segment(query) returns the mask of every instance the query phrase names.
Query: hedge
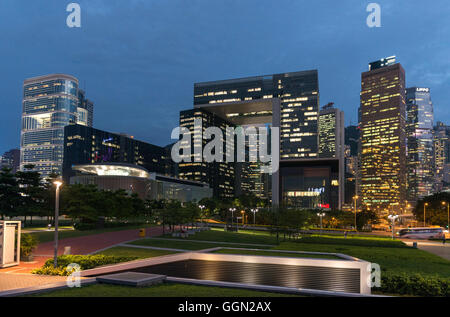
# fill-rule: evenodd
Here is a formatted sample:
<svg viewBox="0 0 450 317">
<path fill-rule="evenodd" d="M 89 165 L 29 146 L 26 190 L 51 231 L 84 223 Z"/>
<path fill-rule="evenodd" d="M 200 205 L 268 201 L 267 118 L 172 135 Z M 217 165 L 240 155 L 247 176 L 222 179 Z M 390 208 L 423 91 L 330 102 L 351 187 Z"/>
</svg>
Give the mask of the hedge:
<svg viewBox="0 0 450 317">
<path fill-rule="evenodd" d="M 86 270 L 105 265 L 135 260 L 139 257 L 123 257 L 102 255 L 65 255 L 59 256 L 57 261 L 58 267 L 54 269 L 53 259 L 47 260 L 44 265 L 40 268 L 32 271 L 33 274 L 48 275 L 53 275 L 68 276 L 71 272 L 66 269 L 69 264 L 75 263 L 79 265 L 81 270 Z"/>
<path fill-rule="evenodd" d="M 381 278 L 381 287 L 374 289 L 383 293 L 392 294 L 407 295 L 431 297 L 450 297 L 450 279 L 440 278 L 439 277 L 423 276 L 420 274 L 410 274 L 402 273 L 400 274 L 384 273 Z"/>
</svg>

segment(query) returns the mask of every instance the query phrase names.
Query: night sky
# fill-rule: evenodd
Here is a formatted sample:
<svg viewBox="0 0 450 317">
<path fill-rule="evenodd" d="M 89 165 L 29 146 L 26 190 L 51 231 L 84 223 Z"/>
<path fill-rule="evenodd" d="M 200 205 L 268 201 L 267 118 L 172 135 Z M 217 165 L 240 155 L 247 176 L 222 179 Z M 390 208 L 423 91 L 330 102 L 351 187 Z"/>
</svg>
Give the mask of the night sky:
<svg viewBox="0 0 450 317">
<path fill-rule="evenodd" d="M 319 71 L 321 106 L 331 101 L 345 111 L 346 124 L 356 123 L 359 100 L 361 72 L 366 71 L 368 62 L 395 54 L 406 71 L 407 86 L 421 86 L 431 88 L 436 120 L 450 122 L 450 0 L 374 0 L 370 1 L 352 0 L 327 1 L 317 0 L 94 0 L 77 1 L 82 9 L 82 28 L 67 28 L 66 23 L 66 6 L 72 1 L 56 0 L 0 0 L 0 106 L 2 110 L 0 125 L 0 153 L 19 146 L 22 87 L 25 78 L 52 73 L 67 73 L 77 77 L 88 98 L 94 102 L 94 127 L 113 132 L 123 132 L 133 135 L 138 139 L 160 145 L 170 144 L 170 132 L 178 123 L 180 110 L 192 108 L 194 82 L 314 69 Z M 381 28 L 368 28 L 366 7 L 371 1 L 381 4 Z"/>
</svg>

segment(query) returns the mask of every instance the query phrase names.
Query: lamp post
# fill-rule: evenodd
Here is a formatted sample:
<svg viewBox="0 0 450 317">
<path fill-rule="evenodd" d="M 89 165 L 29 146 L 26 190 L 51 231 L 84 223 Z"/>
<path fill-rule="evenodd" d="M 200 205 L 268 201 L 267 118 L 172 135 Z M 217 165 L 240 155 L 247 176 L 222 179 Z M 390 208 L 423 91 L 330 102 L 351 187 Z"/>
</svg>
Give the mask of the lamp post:
<svg viewBox="0 0 450 317">
<path fill-rule="evenodd" d="M 231 226 L 233 229 L 233 214 L 236 209 L 237 208 L 229 208 L 229 211 L 231 211 Z"/>
<path fill-rule="evenodd" d="M 426 208 L 428 205 L 428 203 L 424 203 L 424 219 L 423 222 L 425 228 L 426 226 Z"/>
<path fill-rule="evenodd" d="M 445 205 L 447 206 L 447 212 L 448 214 L 447 217 L 448 215 L 447 219 L 448 217 L 447 222 L 447 229 L 450 233 L 450 204 L 448 202 L 444 201 L 443 200 L 442 205 L 446 206 Z"/>
<path fill-rule="evenodd" d="M 206 207 L 204 205 L 200 205 L 198 206 L 201 210 L 201 214 L 202 226 L 203 228 L 203 209 Z"/>
<path fill-rule="evenodd" d="M 357 212 L 357 201 L 359 197 L 357 195 L 353 197 L 354 201 L 354 213 L 355 211 L 354 219 L 355 233 L 357 230 L 357 216 L 356 218 Z"/>
<path fill-rule="evenodd" d="M 243 210 L 241 210 L 242 220 L 242 225 L 244 225 L 245 215 L 245 211 Z"/>
<path fill-rule="evenodd" d="M 321 232 L 322 234 L 323 225 L 322 220 L 325 215 L 325 213 L 317 213 L 317 216 L 321 217 L 320 218 L 320 224 Z"/>
<path fill-rule="evenodd" d="M 60 181 L 54 181 L 54 183 L 52 183 L 56 186 L 55 203 L 55 222 L 54 243 L 54 267 L 57 268 L 58 244 L 58 231 L 59 211 L 59 199 L 60 187 L 63 183 Z"/>
<path fill-rule="evenodd" d="M 387 217 L 391 220 L 392 224 L 392 238 L 394 241 L 394 230 L 395 220 L 400 216 L 396 215 L 390 215 Z"/>
<path fill-rule="evenodd" d="M 253 212 L 254 218 L 254 226 L 256 223 L 256 212 L 258 212 L 258 209 L 256 208 L 252 209 L 251 210 L 252 214 Z"/>
</svg>

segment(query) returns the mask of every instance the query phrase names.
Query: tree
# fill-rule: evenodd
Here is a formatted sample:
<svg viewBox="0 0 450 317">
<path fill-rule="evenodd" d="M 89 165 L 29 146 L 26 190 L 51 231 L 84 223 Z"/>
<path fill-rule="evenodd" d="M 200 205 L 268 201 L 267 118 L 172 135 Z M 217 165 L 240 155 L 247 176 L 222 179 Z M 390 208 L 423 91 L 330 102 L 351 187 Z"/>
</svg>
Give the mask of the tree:
<svg viewBox="0 0 450 317">
<path fill-rule="evenodd" d="M 424 218 L 424 204 L 426 203 L 429 204 L 425 207 L 425 211 L 426 223 L 428 225 L 435 225 L 445 227 L 447 226 L 447 207 L 442 205 L 442 202 L 450 203 L 450 193 L 446 192 L 441 192 L 433 195 L 428 196 L 418 201 L 416 206 L 413 211 L 414 215 L 417 221 L 423 222 Z"/>
<path fill-rule="evenodd" d="M 20 203 L 18 207 L 18 214 L 24 217 L 24 222 L 26 223 L 27 216 L 30 216 L 32 223 L 32 217 L 35 215 L 40 215 L 42 208 L 43 197 L 44 187 L 42 186 L 40 173 L 36 171 L 33 171 L 35 165 L 24 165 L 24 171 L 19 171 L 15 174 L 19 188 L 19 192 L 21 196 Z"/>
<path fill-rule="evenodd" d="M 5 216 L 10 217 L 17 216 L 16 212 L 17 208 L 20 203 L 20 194 L 18 184 L 14 174 L 11 173 L 11 169 L 5 167 L 0 170 L 0 214 L 3 220 Z"/>
</svg>

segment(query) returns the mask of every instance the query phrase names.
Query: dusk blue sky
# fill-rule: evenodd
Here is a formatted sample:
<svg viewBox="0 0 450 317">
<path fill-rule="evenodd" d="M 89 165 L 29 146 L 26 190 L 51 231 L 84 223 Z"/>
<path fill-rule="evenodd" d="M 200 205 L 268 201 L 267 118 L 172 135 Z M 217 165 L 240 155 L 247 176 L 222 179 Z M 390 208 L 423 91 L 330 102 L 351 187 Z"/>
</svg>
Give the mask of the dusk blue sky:
<svg viewBox="0 0 450 317">
<path fill-rule="evenodd" d="M 319 71 L 321 106 L 331 101 L 345 111 L 346 124 L 356 123 L 359 100 L 361 72 L 366 71 L 368 62 L 395 54 L 406 71 L 407 86 L 421 86 L 431 88 L 436 119 L 450 124 L 450 0 L 377 0 L 373 1 L 347 0 L 332 1 L 316 0 L 94 0 L 77 1 L 82 8 L 82 27 L 78 29 L 66 27 L 66 5 L 72 1 L 54 0 L 0 0 L 0 104 L 2 111 L 0 127 L 0 152 L 19 146 L 23 79 L 51 73 L 66 73 L 76 76 L 94 104 L 94 127 L 113 132 L 123 132 L 133 135 L 138 139 L 161 145 L 170 144 L 170 132 L 178 123 L 180 110 L 191 108 L 193 103 L 193 83 L 197 82 L 314 69 Z M 368 28 L 366 7 L 371 1 L 381 4 L 381 28 Z"/>
</svg>

